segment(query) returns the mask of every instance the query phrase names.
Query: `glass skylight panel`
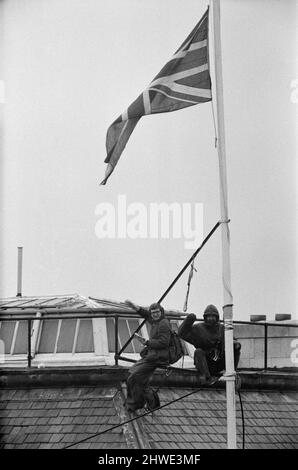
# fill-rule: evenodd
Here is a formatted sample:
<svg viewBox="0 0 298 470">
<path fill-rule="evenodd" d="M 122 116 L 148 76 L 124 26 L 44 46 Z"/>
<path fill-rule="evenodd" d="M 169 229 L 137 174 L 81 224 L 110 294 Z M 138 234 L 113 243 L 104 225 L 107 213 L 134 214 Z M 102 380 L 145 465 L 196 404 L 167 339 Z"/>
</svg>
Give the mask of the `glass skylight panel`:
<svg viewBox="0 0 298 470">
<path fill-rule="evenodd" d="M 118 328 L 119 338 L 122 346 L 127 342 L 130 337 L 130 336 L 126 319 L 119 319 L 118 322 Z M 134 353 L 134 348 L 133 350 L 132 342 L 130 342 L 125 351 L 127 353 Z"/>
<path fill-rule="evenodd" d="M 87 353 L 94 352 L 93 328 L 92 319 L 62 319 L 60 320 L 45 320 L 42 322 L 40 339 L 38 353 L 50 353 L 54 354 L 67 353 Z"/>
<path fill-rule="evenodd" d="M 77 320 L 75 319 L 62 319 L 61 322 L 58 341 L 57 346 L 57 353 L 72 353 L 73 349 Z"/>
<path fill-rule="evenodd" d="M 114 319 L 112 318 L 107 318 L 106 321 L 107 332 L 108 342 L 108 346 L 109 352 L 115 352 L 115 334 Z"/>
<path fill-rule="evenodd" d="M 9 354 L 13 355 L 16 354 L 27 354 L 28 348 L 28 322 L 24 320 L 22 321 L 2 321 L 0 325 L 0 339 L 4 342 L 5 348 L 5 354 Z"/>
<path fill-rule="evenodd" d="M 26 354 L 28 350 L 28 322 L 26 321 L 19 321 L 17 327 L 17 331 L 16 338 L 14 346 L 13 354 Z"/>
<path fill-rule="evenodd" d="M 118 335 L 119 349 L 123 346 L 139 325 L 139 321 L 134 319 L 128 319 L 118 318 Z M 115 322 L 113 318 L 107 318 L 106 322 L 107 330 L 108 342 L 109 352 L 115 352 Z M 124 352 L 127 353 L 139 353 L 143 347 L 138 341 L 134 339 L 128 345 Z M 140 330 L 139 332 L 140 336 L 142 334 Z"/>
<path fill-rule="evenodd" d="M 139 321 L 138 321 L 134 319 L 130 319 L 129 321 L 128 319 L 128 323 L 130 331 L 130 335 L 131 335 L 135 332 L 139 325 Z M 134 339 L 132 342 L 134 350 L 136 353 L 140 353 L 144 346 L 138 341 Z M 142 334 L 139 330 L 138 334 L 142 335 Z"/>
<path fill-rule="evenodd" d="M 38 351 L 40 353 L 53 353 L 55 350 L 56 341 L 58 326 L 58 320 L 43 320 L 41 330 L 41 334 Z"/>
<path fill-rule="evenodd" d="M 16 322 L 14 321 L 3 321 L 2 323 L 1 321 L 0 334 L 0 339 L 4 342 L 5 348 L 5 354 L 9 354 L 11 353 L 11 349 L 14 332 L 16 324 Z"/>
<path fill-rule="evenodd" d="M 79 329 L 75 351 L 81 353 L 94 352 L 93 330 L 92 321 L 91 319 L 84 319 L 79 321 Z"/>
</svg>

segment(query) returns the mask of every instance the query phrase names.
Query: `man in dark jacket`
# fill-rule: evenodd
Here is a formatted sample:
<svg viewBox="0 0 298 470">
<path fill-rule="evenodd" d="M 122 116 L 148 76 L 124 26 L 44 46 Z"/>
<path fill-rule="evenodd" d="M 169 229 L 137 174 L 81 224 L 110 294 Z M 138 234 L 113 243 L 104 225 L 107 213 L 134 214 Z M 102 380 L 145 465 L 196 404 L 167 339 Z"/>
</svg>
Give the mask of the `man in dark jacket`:
<svg viewBox="0 0 298 470">
<path fill-rule="evenodd" d="M 190 343 L 196 348 L 194 354 L 194 363 L 200 375 L 200 382 L 204 384 L 212 381 L 212 376 L 218 376 L 225 367 L 224 336 L 224 325 L 220 324 L 219 319 L 219 314 L 217 308 L 213 305 L 208 305 L 204 312 L 204 323 L 194 324 L 196 317 L 194 314 L 189 314 L 178 329 L 178 334 L 181 338 Z M 234 360 L 236 369 L 239 361 L 240 355 L 241 344 L 234 339 Z"/>
<path fill-rule="evenodd" d="M 142 359 L 131 367 L 127 381 L 127 397 L 126 406 L 128 411 L 134 411 L 140 408 L 144 407 L 148 393 L 148 384 L 151 376 L 156 368 L 167 366 L 169 362 L 169 346 L 171 331 L 170 321 L 165 318 L 163 307 L 159 304 L 155 303 L 150 306 L 148 310 L 142 308 L 129 301 L 125 301 L 128 305 L 143 316 L 151 325 L 149 340 L 138 336 L 135 337 L 146 347 L 140 352 Z"/>
</svg>

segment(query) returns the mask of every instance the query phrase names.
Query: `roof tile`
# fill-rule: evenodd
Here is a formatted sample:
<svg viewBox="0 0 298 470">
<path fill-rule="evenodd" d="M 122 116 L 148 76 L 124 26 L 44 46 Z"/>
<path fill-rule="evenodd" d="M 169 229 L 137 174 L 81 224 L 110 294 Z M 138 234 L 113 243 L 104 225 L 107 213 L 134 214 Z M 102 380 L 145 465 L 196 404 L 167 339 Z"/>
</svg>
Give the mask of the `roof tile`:
<svg viewBox="0 0 298 470">
<path fill-rule="evenodd" d="M 6 401 L 0 412 L 3 417 L 1 439 L 7 448 L 60 448 L 89 436 L 90 440 L 75 446 L 75 448 L 123 448 L 128 447 L 121 427 L 111 432 L 92 436 L 120 422 L 112 398 L 116 390 L 95 387 L 70 387 L 63 389 L 47 389 L 18 390 L 11 394 L 9 390 L 2 390 L 1 395 Z M 190 448 L 194 449 L 207 448 L 226 448 L 226 414 L 224 392 L 216 390 L 204 390 L 165 408 L 158 413 L 140 419 L 148 441 L 152 448 Z M 292 394 L 286 402 L 286 394 L 246 392 L 242 392 L 246 427 L 246 446 L 253 448 L 271 448 L 276 447 L 285 448 L 298 447 L 295 428 L 294 399 Z M 161 389 L 159 393 L 162 403 L 189 393 L 190 389 Z M 239 429 L 238 442 L 241 447 L 242 425 L 240 408 L 237 400 L 237 425 Z"/>
</svg>

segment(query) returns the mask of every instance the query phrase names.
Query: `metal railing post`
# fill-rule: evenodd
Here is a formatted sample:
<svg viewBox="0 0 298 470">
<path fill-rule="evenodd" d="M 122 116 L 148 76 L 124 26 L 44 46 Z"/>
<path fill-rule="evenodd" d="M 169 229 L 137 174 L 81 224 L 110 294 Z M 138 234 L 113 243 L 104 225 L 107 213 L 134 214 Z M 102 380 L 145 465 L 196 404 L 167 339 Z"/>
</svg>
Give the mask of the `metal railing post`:
<svg viewBox="0 0 298 470">
<path fill-rule="evenodd" d="M 267 370 L 268 364 L 268 326 L 265 322 L 264 326 L 265 330 L 264 331 L 264 369 Z"/>
<path fill-rule="evenodd" d="M 28 321 L 28 327 L 27 331 L 28 337 L 28 354 L 27 358 L 28 362 L 28 367 L 31 367 L 31 358 L 32 360 L 31 353 L 31 333 L 32 321 L 30 318 Z"/>
<path fill-rule="evenodd" d="M 114 354 L 115 361 L 115 365 L 118 365 L 118 353 L 119 349 L 118 336 L 118 315 L 115 315 L 115 356 Z"/>
</svg>

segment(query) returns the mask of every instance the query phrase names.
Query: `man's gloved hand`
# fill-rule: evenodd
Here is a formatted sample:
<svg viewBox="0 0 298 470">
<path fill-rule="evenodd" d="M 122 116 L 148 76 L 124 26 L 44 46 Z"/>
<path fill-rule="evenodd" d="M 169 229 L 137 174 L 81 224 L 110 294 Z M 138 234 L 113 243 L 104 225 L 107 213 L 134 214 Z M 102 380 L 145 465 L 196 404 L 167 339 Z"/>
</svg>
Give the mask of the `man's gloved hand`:
<svg viewBox="0 0 298 470">
<path fill-rule="evenodd" d="M 192 322 L 192 323 L 196 321 L 197 319 L 195 314 L 192 313 L 187 316 L 187 321 Z"/>
</svg>

